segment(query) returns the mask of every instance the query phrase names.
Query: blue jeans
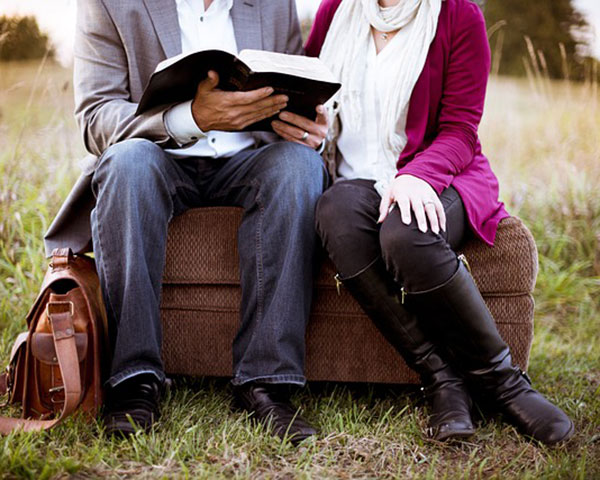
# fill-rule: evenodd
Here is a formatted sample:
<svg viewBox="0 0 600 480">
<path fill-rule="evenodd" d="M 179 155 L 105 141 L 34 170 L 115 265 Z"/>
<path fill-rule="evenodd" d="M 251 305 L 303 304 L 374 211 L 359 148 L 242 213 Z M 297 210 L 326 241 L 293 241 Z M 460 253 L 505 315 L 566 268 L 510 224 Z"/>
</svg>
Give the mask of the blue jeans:
<svg viewBox="0 0 600 480">
<path fill-rule="evenodd" d="M 154 373 L 162 382 L 164 375 L 161 353 L 161 324 L 159 311 L 162 275 L 164 267 L 168 224 L 173 217 L 193 207 L 210 206 L 239 206 L 245 209 L 238 236 L 242 293 L 240 327 L 233 344 L 234 385 L 254 381 L 304 385 L 305 331 L 311 304 L 316 236 L 314 230 L 315 205 L 327 183 L 327 175 L 320 155 L 307 147 L 287 142 L 271 144 L 258 149 L 245 150 L 228 159 L 197 158 L 173 159 L 154 143 L 141 139 L 131 139 L 116 144 L 104 151 L 91 183 L 97 201 L 91 217 L 94 252 L 108 315 L 113 349 L 113 356 L 108 384 L 113 386 L 128 378 L 143 373 Z"/>
</svg>

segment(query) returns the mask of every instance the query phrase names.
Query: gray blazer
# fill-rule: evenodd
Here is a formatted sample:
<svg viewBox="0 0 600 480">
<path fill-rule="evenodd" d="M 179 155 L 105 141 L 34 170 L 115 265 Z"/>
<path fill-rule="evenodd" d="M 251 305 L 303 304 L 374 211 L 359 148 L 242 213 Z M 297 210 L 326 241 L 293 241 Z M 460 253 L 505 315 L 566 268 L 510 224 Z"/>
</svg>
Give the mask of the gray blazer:
<svg viewBox="0 0 600 480">
<path fill-rule="evenodd" d="M 135 118 L 134 113 L 146 85 L 157 64 L 164 59 L 181 53 L 181 40 L 175 0 L 78 0 L 74 69 L 75 114 L 87 151 L 91 154 L 82 161 L 82 173 L 57 215 L 45 236 L 46 255 L 57 247 L 70 247 L 76 252 L 91 251 L 90 213 L 96 203 L 91 189 L 91 181 L 99 156 L 111 145 L 130 138 L 146 138 L 162 146 L 174 146 L 163 125 L 163 114 L 167 107 L 161 107 Z M 297 54 L 302 53 L 302 41 L 294 0 L 234 0 L 231 12 L 237 42 L 239 50 L 250 48 Z M 257 141 L 264 140 L 264 136 L 256 134 Z"/>
</svg>

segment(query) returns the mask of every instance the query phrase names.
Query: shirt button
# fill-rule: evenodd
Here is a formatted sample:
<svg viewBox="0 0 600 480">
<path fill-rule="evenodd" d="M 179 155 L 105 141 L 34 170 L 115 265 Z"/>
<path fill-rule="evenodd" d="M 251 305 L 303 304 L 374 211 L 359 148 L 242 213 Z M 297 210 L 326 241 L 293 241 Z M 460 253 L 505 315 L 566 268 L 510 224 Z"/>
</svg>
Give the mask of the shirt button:
<svg viewBox="0 0 600 480">
<path fill-rule="evenodd" d="M 200 18 L 200 22 L 203 22 L 204 20 L 204 16 L 201 16 Z"/>
</svg>

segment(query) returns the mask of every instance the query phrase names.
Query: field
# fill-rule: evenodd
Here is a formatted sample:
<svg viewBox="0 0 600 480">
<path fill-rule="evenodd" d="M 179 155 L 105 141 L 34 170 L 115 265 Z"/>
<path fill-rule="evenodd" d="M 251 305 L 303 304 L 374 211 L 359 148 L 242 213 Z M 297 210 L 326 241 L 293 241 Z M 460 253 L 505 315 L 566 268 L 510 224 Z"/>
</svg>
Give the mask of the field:
<svg viewBox="0 0 600 480">
<path fill-rule="evenodd" d="M 540 390 L 567 411 L 577 424 L 575 439 L 560 449 L 548 449 L 521 438 L 513 428 L 493 421 L 483 423 L 471 442 L 445 446 L 425 439 L 421 432 L 427 418 L 412 388 L 341 385 L 312 385 L 296 397 L 308 418 L 318 426 L 321 435 L 298 449 L 272 438 L 232 409 L 226 381 L 181 379 L 163 404 L 164 418 L 151 435 L 138 435 L 130 441 L 107 440 L 100 427 L 73 420 L 49 434 L 16 434 L 0 440 L 0 478 L 125 478 L 170 477 L 309 478 L 545 478 L 600 479 L 600 103 L 597 84 L 583 85 L 537 80 L 492 79 L 487 109 L 481 129 L 482 141 L 502 184 L 502 197 L 512 213 L 523 218 L 535 236 L 540 253 L 540 271 L 536 293 L 536 329 L 529 373 Z M 0 365 L 5 365 L 13 338 L 23 329 L 25 313 L 37 293 L 45 266 L 41 237 L 77 175 L 77 162 L 84 154 L 72 115 L 72 85 L 69 71 L 53 64 L 0 64 Z"/>
</svg>

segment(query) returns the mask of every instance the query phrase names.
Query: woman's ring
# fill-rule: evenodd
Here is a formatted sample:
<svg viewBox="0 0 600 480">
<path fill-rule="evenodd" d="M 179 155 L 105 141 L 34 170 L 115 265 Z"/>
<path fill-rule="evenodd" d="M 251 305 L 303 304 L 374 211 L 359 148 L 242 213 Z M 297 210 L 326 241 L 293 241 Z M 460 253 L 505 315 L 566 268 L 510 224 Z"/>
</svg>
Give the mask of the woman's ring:
<svg viewBox="0 0 600 480">
<path fill-rule="evenodd" d="M 309 136 L 309 132 L 305 131 L 304 130 L 303 136 L 301 138 L 302 141 L 305 141 Z"/>
<path fill-rule="evenodd" d="M 429 201 L 426 201 L 422 204 L 425 206 L 429 205 L 430 204 L 435 205 L 435 202 L 431 200 L 427 200 Z"/>
</svg>

